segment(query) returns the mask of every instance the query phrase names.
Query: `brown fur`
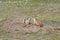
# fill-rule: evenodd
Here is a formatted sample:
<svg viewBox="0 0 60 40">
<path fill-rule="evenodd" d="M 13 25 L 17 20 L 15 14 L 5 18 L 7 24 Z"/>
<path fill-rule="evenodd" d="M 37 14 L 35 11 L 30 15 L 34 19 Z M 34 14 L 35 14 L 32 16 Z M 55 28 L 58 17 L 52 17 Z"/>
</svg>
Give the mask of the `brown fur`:
<svg viewBox="0 0 60 40">
<path fill-rule="evenodd" d="M 38 26 L 43 27 L 43 26 L 42 22 L 35 18 L 32 18 L 28 17 L 24 19 L 24 22 L 27 26 L 28 25 L 32 24 Z"/>
<path fill-rule="evenodd" d="M 34 18 L 34 24 L 38 26 L 43 27 L 43 26 L 42 22 L 37 19 Z"/>
</svg>

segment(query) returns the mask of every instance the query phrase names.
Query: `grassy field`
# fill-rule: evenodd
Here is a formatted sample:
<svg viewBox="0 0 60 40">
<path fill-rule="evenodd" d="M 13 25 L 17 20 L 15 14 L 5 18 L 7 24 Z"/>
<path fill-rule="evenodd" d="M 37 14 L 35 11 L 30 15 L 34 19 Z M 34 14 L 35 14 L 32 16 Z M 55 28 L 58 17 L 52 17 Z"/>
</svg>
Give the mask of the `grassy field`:
<svg viewBox="0 0 60 40">
<path fill-rule="evenodd" d="M 60 26 L 60 0 L 0 0 L 0 23 L 3 22 L 8 19 L 14 17 L 22 15 L 29 16 L 30 16 L 40 19 L 38 20 L 42 20 L 42 22 L 44 22 L 48 23 L 52 22 L 51 26 L 52 25 L 56 26 Z M 0 35 L 0 40 L 60 40 L 60 35 L 56 35 L 52 34 L 48 35 L 40 35 L 39 33 L 33 34 L 17 34 L 12 36 L 11 34 L 9 35 L 6 33 L 2 34 L 1 32 L 2 35 Z M 0 25 L 0 30 L 3 29 L 2 25 L 1 27 Z M 20 35 L 20 36 L 19 37 L 19 35 Z"/>
</svg>

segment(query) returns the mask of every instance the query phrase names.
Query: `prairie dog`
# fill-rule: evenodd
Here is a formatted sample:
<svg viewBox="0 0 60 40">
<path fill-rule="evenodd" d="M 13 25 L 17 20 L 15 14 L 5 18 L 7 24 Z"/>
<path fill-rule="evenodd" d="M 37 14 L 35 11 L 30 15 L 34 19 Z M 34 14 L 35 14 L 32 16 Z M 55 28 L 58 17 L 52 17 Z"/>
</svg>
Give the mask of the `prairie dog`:
<svg viewBox="0 0 60 40">
<path fill-rule="evenodd" d="M 42 22 L 35 18 L 26 17 L 24 20 L 24 23 L 27 25 L 33 24 L 34 25 L 42 27 L 43 26 Z"/>
</svg>

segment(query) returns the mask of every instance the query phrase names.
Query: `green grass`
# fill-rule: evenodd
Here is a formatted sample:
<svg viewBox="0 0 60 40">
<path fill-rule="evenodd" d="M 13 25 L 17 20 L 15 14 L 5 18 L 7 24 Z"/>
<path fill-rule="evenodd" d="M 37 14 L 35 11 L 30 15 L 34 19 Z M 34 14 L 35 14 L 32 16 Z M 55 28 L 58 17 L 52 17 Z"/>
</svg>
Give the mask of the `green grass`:
<svg viewBox="0 0 60 40">
<path fill-rule="evenodd" d="M 60 19 L 59 16 L 60 16 L 60 12 L 49 12 L 50 11 L 44 13 L 44 11 L 43 10 L 45 10 L 45 8 L 48 10 L 49 10 L 51 7 L 53 11 L 56 8 L 58 11 L 59 9 L 57 9 L 57 8 L 60 8 L 60 0 L 28 0 L 26 1 L 26 0 L 21 0 L 19 1 L 19 0 L 15 0 L 15 1 L 10 0 L 10 4 L 9 1 L 6 0 L 6 1 L 5 0 L 1 0 L 0 7 L 1 9 L 0 10 L 1 13 L 0 14 L 1 14 L 6 17 L 7 15 L 10 15 L 10 9 L 13 10 L 15 8 L 15 10 L 20 10 L 21 7 L 23 11 L 26 13 L 18 13 L 19 11 L 15 13 L 18 13 L 17 15 L 21 15 L 21 14 L 24 14 L 25 15 L 25 14 L 30 16 L 33 16 L 34 15 L 36 17 L 37 16 L 37 18 L 43 19 L 42 20 L 47 20 L 47 21 L 57 21 L 60 22 Z M 35 9 L 39 8 L 39 9 L 42 9 L 38 11 L 36 11 L 36 13 L 32 10 L 32 8 L 35 8 Z M 11 15 L 14 15 L 13 12 L 11 12 Z M 25 12 L 25 10 L 27 10 L 28 9 L 28 11 Z M 42 10 L 42 12 L 40 13 L 39 11 L 41 11 Z M 32 10 L 30 13 L 30 9 Z M 43 15 L 42 17 L 41 15 Z M 16 2 L 14 3 L 14 2 Z M 26 9 L 24 10 L 24 9 Z M 48 15 L 48 14 L 50 14 Z M 12 8 L 12 9 L 11 9 Z M 18 9 L 19 8 L 19 9 Z M 39 13 L 38 12 L 39 12 Z M 34 14 L 35 13 L 35 14 Z M 38 13 L 38 14 L 37 13 Z M 57 16 L 56 15 L 57 15 Z M 9 16 L 8 17 L 9 17 Z"/>
<path fill-rule="evenodd" d="M 25 0 L 10 0 L 10 3 L 9 3 L 9 0 L 0 0 L 0 22 L 3 22 L 9 18 L 16 17 L 16 16 L 20 16 L 20 15 L 27 15 L 27 16 L 31 16 L 39 19 L 39 20 L 42 20 L 42 21 L 52 21 L 52 22 L 60 22 L 60 0 L 27 0 L 26 2 Z M 40 37 L 41 35 L 40 34 L 36 34 L 36 35 L 35 34 L 33 36 L 32 35 L 28 35 L 28 36 L 25 34 L 25 36 L 24 35 L 21 35 L 21 37 L 20 37 L 20 34 L 18 34 L 19 36 L 17 36 L 18 38 L 15 37 L 14 35 L 12 35 L 11 34 L 9 35 L 9 34 L 3 34 L 0 36 L 0 39 L 6 40 L 7 39 L 9 40 L 9 38 L 12 38 L 12 40 L 15 38 L 16 38 L 16 40 L 17 40 L 18 38 L 20 38 L 24 40 L 24 39 L 27 39 L 28 40 L 29 39 L 29 40 L 40 40 Z M 51 38 L 51 40 L 59 40 L 59 37 L 57 37 L 56 36 Z M 0 25 L 0 30 L 2 30 L 4 27 Z M 47 35 L 46 38 L 47 38 Z M 36 36 L 34 37 L 34 36 Z M 23 38 L 25 38 L 23 39 Z M 14 3 L 15 2 L 15 3 Z M 16 34 L 17 35 L 17 34 Z M 32 38 L 32 39 L 31 39 Z"/>
<path fill-rule="evenodd" d="M 51 40 L 60 40 L 60 38 L 56 36 L 54 37 L 52 37 Z"/>
<path fill-rule="evenodd" d="M 2 22 L 8 19 L 6 18 L 0 17 L 0 22 Z"/>
</svg>

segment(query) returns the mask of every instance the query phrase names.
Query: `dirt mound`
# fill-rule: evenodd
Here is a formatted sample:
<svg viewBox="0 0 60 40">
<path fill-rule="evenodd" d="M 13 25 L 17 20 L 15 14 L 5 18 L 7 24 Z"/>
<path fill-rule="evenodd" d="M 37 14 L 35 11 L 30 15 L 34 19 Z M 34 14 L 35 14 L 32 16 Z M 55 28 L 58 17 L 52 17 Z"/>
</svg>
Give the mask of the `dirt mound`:
<svg viewBox="0 0 60 40">
<path fill-rule="evenodd" d="M 27 16 L 17 16 L 19 17 L 12 18 L 0 24 L 2 24 L 4 28 L 2 31 L 4 32 L 13 33 L 14 34 L 15 33 L 19 33 L 17 32 L 22 33 L 34 33 L 40 31 L 42 33 L 46 33 L 48 31 L 52 32 L 51 31 L 52 28 L 51 28 L 47 26 L 45 26 L 41 28 L 39 26 L 33 25 L 27 25 L 26 28 L 24 22 L 23 24 L 23 19 Z"/>
</svg>

